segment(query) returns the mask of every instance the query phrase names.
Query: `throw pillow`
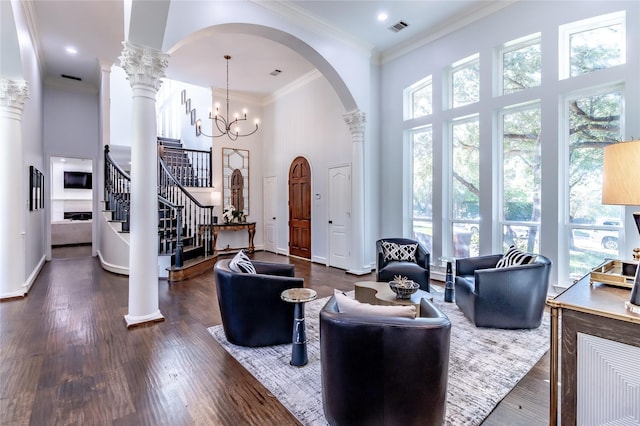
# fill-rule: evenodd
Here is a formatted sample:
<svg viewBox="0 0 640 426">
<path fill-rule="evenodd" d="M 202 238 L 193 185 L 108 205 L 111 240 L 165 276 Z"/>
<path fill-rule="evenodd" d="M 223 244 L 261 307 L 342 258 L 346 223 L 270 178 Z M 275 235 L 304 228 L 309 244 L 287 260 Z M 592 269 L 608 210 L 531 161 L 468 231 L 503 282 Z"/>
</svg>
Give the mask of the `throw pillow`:
<svg viewBox="0 0 640 426">
<path fill-rule="evenodd" d="M 244 252 L 240 250 L 234 257 L 229 264 L 230 269 L 235 272 L 244 273 L 257 274 L 256 270 L 254 266 Z"/>
<path fill-rule="evenodd" d="M 417 259 L 415 257 L 417 249 L 418 244 L 400 244 L 384 241 L 380 244 L 382 245 L 383 256 L 385 261 L 390 261 L 394 260 L 399 261 L 414 261 Z"/>
<path fill-rule="evenodd" d="M 496 268 L 501 268 L 513 266 L 524 265 L 532 263 L 535 258 L 535 256 L 531 254 L 518 250 L 515 246 L 511 246 L 501 259 L 500 259 L 496 265 Z"/>
<path fill-rule="evenodd" d="M 344 313 L 360 315 L 368 315 L 392 317 L 402 317 L 414 319 L 416 316 L 416 307 L 413 305 L 396 305 L 392 306 L 382 305 L 374 305 L 363 303 L 350 298 L 338 290 L 334 290 L 334 295 L 338 305 L 339 312 Z"/>
</svg>

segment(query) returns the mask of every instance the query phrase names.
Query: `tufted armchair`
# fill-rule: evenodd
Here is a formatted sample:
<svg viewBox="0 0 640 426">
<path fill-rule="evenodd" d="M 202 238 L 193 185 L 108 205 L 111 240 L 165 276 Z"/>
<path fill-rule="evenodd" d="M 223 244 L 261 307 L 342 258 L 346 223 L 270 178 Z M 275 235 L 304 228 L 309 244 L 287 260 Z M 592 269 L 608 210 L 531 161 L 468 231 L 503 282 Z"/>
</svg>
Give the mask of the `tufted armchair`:
<svg viewBox="0 0 640 426">
<path fill-rule="evenodd" d="M 257 274 L 235 272 L 229 268 L 230 259 L 224 259 L 217 262 L 214 267 L 214 272 L 219 306 L 224 330 L 227 340 L 235 345 L 253 347 L 291 343 L 294 312 L 294 304 L 288 303 L 280 299 L 281 292 L 288 288 L 303 287 L 304 279 L 294 277 L 294 265 L 255 261 L 251 262 L 256 270 Z"/>
<path fill-rule="evenodd" d="M 376 241 L 376 260 L 377 266 L 376 281 L 383 282 L 387 282 L 393 280 L 396 275 L 404 276 L 416 282 L 420 285 L 420 289 L 426 291 L 430 291 L 430 254 L 420 242 L 411 239 L 401 238 L 387 238 Z M 401 261 L 395 260 L 385 260 L 383 246 L 383 242 L 387 242 L 402 245 L 417 244 L 417 248 L 414 259 Z"/>
<path fill-rule="evenodd" d="M 546 301 L 551 263 L 549 259 L 541 255 L 534 255 L 533 263 L 496 269 L 497 262 L 504 256 L 502 254 L 456 259 L 455 297 L 456 303 L 462 312 L 478 327 L 488 327 L 508 329 L 532 329 L 540 326 Z"/>
<path fill-rule="evenodd" d="M 449 319 L 436 307 L 425 299 L 421 300 L 420 315 L 417 319 L 341 313 L 334 295 L 320 311 L 320 352 L 323 404 L 325 416 L 330 425 L 443 425 L 447 390 L 451 324 Z"/>
</svg>

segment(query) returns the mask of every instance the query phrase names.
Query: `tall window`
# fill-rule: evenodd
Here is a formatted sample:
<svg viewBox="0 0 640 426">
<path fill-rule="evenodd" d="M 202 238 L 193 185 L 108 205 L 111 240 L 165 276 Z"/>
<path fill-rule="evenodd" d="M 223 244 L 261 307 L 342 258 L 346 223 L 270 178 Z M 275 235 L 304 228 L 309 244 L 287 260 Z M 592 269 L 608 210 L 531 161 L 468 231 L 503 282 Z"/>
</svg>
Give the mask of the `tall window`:
<svg viewBox="0 0 640 426">
<path fill-rule="evenodd" d="M 578 278 L 586 273 L 605 258 L 619 258 L 619 249 L 621 241 L 622 209 L 618 206 L 603 205 L 601 199 L 602 171 L 602 147 L 620 140 L 622 134 L 621 117 L 623 110 L 623 94 L 621 90 L 611 90 L 606 92 L 568 100 L 565 107 L 568 111 L 569 130 L 568 139 L 568 237 L 570 278 Z"/>
<path fill-rule="evenodd" d="M 412 222 L 414 239 L 422 242 L 427 250 L 432 251 L 432 231 L 433 223 L 432 200 L 432 177 L 433 173 L 432 169 L 433 165 L 432 158 L 432 129 L 430 127 L 415 130 L 410 133 L 412 152 L 412 160 L 413 182 L 412 192 L 413 202 L 413 220 Z"/>
<path fill-rule="evenodd" d="M 452 160 L 451 177 L 452 181 L 451 206 L 452 218 L 453 256 L 460 257 L 477 256 L 479 252 L 479 197 L 480 193 L 479 182 L 479 123 L 477 115 L 472 117 L 456 121 L 451 126 Z"/>
<path fill-rule="evenodd" d="M 541 120 L 540 105 L 516 108 L 510 108 L 502 113 L 502 156 L 503 160 L 502 169 L 502 238 L 504 251 L 511 246 L 515 246 L 522 250 L 539 253 L 539 227 L 541 212 L 541 149 L 540 132 Z"/>
<path fill-rule="evenodd" d="M 560 41 L 562 45 L 560 52 L 561 78 L 572 77 L 626 63 L 625 12 L 618 12 L 565 25 L 560 27 Z"/>
<path fill-rule="evenodd" d="M 539 86 L 541 83 L 541 51 L 540 34 L 536 34 L 527 38 L 515 40 L 504 45 L 499 53 L 499 57 L 502 80 L 500 94 L 506 94 L 513 93 L 528 88 Z"/>
<path fill-rule="evenodd" d="M 422 117 L 432 113 L 432 79 L 430 75 L 424 79 L 408 87 L 404 92 L 405 105 L 404 112 L 404 120 Z"/>
<path fill-rule="evenodd" d="M 450 71 L 450 91 L 451 102 L 450 107 L 454 108 L 477 102 L 479 101 L 479 87 L 480 83 L 479 66 L 479 55 L 476 54 L 453 65 Z"/>
</svg>

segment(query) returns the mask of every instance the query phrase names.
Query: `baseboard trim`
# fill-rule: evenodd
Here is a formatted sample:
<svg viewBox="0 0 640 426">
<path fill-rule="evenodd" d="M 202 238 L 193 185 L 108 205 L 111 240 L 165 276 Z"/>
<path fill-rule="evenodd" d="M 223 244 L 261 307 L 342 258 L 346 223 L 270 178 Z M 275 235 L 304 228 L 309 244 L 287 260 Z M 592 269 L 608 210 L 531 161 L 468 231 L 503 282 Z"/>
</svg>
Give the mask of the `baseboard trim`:
<svg viewBox="0 0 640 426">
<path fill-rule="evenodd" d="M 100 250 L 98 250 L 97 253 L 99 259 L 101 264 L 102 268 L 110 272 L 121 275 L 125 275 L 128 276 L 129 274 L 129 268 L 111 264 L 105 261 L 102 255 Z"/>
</svg>

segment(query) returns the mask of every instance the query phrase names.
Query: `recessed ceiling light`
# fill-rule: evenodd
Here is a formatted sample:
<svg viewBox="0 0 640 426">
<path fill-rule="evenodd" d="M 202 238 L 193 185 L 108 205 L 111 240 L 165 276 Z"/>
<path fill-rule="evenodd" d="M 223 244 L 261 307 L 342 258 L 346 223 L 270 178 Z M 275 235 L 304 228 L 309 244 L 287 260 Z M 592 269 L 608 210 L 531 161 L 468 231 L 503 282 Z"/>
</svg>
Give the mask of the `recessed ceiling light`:
<svg viewBox="0 0 640 426">
<path fill-rule="evenodd" d="M 72 46 L 69 46 L 65 49 L 68 54 L 73 55 L 77 54 L 77 50 L 76 48 Z"/>
<path fill-rule="evenodd" d="M 388 14 L 385 12 L 380 12 L 377 16 L 378 21 L 383 22 L 387 20 L 388 18 Z"/>
</svg>

